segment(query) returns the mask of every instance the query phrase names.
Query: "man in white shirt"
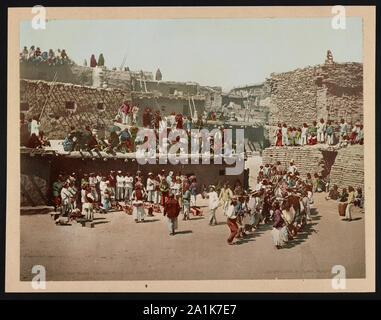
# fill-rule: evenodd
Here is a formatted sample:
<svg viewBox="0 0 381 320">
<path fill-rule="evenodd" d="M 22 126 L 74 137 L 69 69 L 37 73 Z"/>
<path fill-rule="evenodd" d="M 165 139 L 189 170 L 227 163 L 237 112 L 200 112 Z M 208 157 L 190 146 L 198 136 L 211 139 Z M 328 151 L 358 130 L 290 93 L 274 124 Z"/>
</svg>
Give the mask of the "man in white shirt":
<svg viewBox="0 0 381 320">
<path fill-rule="evenodd" d="M 291 163 L 290 161 L 290 165 L 288 171 L 289 173 L 294 174 L 297 172 L 297 168 L 292 161 Z"/>
<path fill-rule="evenodd" d="M 106 177 L 102 177 L 102 181 L 101 179 L 99 186 L 101 197 L 101 201 L 102 205 L 104 205 L 104 201 L 105 197 L 104 198 L 104 193 L 107 187 L 107 182 Z"/>
<path fill-rule="evenodd" d="M 32 121 L 31 124 L 31 136 L 34 133 L 38 138 L 39 134 L 40 123 L 37 116 L 35 116 Z"/>
<path fill-rule="evenodd" d="M 317 141 L 320 143 L 324 143 L 325 139 L 326 124 L 325 123 L 323 118 L 321 118 L 319 123 L 317 125 Z"/>
<path fill-rule="evenodd" d="M 228 237 L 227 241 L 229 245 L 233 244 L 233 240 L 236 235 L 237 235 L 238 231 L 238 226 L 236 222 L 237 216 L 235 209 L 235 206 L 237 203 L 236 199 L 233 199 L 229 205 L 226 213 L 227 217 L 227 224 L 231 232 L 230 236 Z"/>
<path fill-rule="evenodd" d="M 96 186 L 98 181 L 96 175 L 95 177 L 95 173 L 90 173 L 89 180 L 89 184 L 92 196 L 93 197 L 95 202 L 99 201 L 98 200 L 98 195 L 96 190 Z"/>
<path fill-rule="evenodd" d="M 153 173 L 149 172 L 146 185 L 147 197 L 147 201 L 149 202 L 153 202 L 154 198 L 154 177 Z"/>
<path fill-rule="evenodd" d="M 124 189 L 125 187 L 124 198 L 126 200 L 131 200 L 133 189 L 133 178 L 129 172 L 127 172 L 125 177 L 124 178 Z"/>
<path fill-rule="evenodd" d="M 69 183 L 65 182 L 61 190 L 61 200 L 62 208 L 61 215 L 64 216 L 69 214 L 70 213 L 71 205 L 71 197 L 72 195 L 68 189 L 68 184 Z"/>
<path fill-rule="evenodd" d="M 208 195 L 209 197 L 209 206 L 210 212 L 209 221 L 209 225 L 217 225 L 217 222 L 215 214 L 217 208 L 219 204 L 219 198 L 217 192 L 215 191 L 215 187 L 216 186 L 212 185 L 208 188 L 210 188 L 210 191 Z"/>
<path fill-rule="evenodd" d="M 117 173 L 116 178 L 116 200 L 118 201 L 122 201 L 124 198 L 124 190 L 125 178 L 122 174 L 122 171 L 119 170 Z"/>
<path fill-rule="evenodd" d="M 343 118 L 342 120 L 341 118 L 340 123 L 340 130 L 339 143 L 342 143 L 344 141 L 344 137 L 348 136 L 347 135 L 348 125 Z"/>
<path fill-rule="evenodd" d="M 304 123 L 302 128 L 301 129 L 301 143 L 302 145 L 306 145 L 307 143 L 308 125 L 306 123 Z"/>
</svg>

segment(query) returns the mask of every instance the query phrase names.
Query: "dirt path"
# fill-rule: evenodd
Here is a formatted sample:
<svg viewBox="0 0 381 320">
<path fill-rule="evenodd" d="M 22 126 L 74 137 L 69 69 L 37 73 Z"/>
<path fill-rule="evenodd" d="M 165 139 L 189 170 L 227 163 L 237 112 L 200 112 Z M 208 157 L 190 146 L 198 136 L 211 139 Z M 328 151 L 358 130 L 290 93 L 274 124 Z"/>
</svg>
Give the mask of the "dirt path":
<svg viewBox="0 0 381 320">
<path fill-rule="evenodd" d="M 332 278 L 331 267 L 338 264 L 345 266 L 348 278 L 365 277 L 364 214 L 356 210 L 354 214 L 355 221 L 343 222 L 337 214 L 337 202 L 324 200 L 324 194 L 316 194 L 313 213 L 313 221 L 305 232 L 301 234 L 285 248 L 278 250 L 273 247 L 271 236 L 271 225 L 263 226 L 237 245 L 229 246 L 226 242 L 229 232 L 222 210 L 218 208 L 217 217 L 219 225 L 210 227 L 207 220 L 208 210 L 203 208 L 206 217 L 194 217 L 189 221 L 179 220 L 179 227 L 177 235 L 169 236 L 165 217 L 160 214 L 150 218 L 144 224 L 136 224 L 132 217 L 122 212 L 114 212 L 106 215 L 96 214 L 96 228 L 84 228 L 74 222 L 72 226 L 56 226 L 48 215 L 21 216 L 21 280 L 31 280 L 33 276 L 31 272 L 33 265 L 39 264 L 46 267 L 47 280 L 107 280 L 220 279 Z M 199 200 L 199 204 L 206 205 L 206 201 Z"/>
</svg>

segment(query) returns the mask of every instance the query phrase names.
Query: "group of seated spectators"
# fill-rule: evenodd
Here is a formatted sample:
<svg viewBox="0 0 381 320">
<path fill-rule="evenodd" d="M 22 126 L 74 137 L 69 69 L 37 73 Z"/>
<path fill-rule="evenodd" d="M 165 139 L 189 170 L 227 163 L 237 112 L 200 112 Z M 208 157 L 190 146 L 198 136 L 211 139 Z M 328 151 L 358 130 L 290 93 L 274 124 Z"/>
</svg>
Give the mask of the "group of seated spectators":
<svg viewBox="0 0 381 320">
<path fill-rule="evenodd" d="M 49 51 L 41 51 L 40 47 L 36 48 L 33 44 L 28 51 L 25 45 L 20 55 L 20 61 L 39 62 L 47 62 L 50 66 L 63 64 L 70 63 L 71 65 L 72 61 L 69 58 L 65 50 L 66 49 L 57 49 L 55 52 L 53 49 L 49 49 Z"/>
</svg>

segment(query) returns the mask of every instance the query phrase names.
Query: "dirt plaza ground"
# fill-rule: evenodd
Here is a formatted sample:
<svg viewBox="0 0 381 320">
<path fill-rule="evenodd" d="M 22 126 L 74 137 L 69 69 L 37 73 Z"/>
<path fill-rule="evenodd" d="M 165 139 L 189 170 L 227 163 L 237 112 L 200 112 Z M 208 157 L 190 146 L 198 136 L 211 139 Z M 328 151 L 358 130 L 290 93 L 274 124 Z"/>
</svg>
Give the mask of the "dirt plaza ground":
<svg viewBox="0 0 381 320">
<path fill-rule="evenodd" d="M 32 269 L 33 265 L 43 265 L 46 269 L 47 281 L 72 280 L 177 280 L 256 279 L 313 279 L 332 278 L 331 268 L 335 265 L 345 266 L 347 278 L 361 278 L 365 276 L 365 252 L 364 215 L 357 207 L 353 212 L 354 221 L 350 222 L 342 221 L 338 214 L 336 201 L 326 201 L 324 193 L 316 194 L 312 212 L 313 222 L 284 248 L 277 250 L 273 245 L 271 234 L 272 224 L 264 225 L 233 246 L 229 246 L 226 242 L 229 232 L 221 207 L 217 211 L 218 226 L 208 226 L 208 218 L 207 200 L 197 199 L 204 212 L 204 217 L 191 217 L 191 221 L 184 221 L 179 216 L 179 227 L 175 236 L 168 236 L 167 218 L 160 214 L 148 218 L 145 223 L 136 224 L 131 216 L 121 212 L 95 215 L 95 228 L 86 228 L 75 222 L 70 226 L 56 226 L 49 214 L 21 216 L 21 261 L 20 280 L 29 280 L 33 279 Z"/>
</svg>

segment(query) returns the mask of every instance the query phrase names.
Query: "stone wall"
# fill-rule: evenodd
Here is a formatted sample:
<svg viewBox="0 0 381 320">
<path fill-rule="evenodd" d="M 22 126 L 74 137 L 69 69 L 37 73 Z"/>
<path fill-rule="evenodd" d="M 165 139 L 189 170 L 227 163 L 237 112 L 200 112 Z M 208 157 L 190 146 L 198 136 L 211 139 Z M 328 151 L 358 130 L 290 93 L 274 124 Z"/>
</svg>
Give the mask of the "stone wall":
<svg viewBox="0 0 381 320">
<path fill-rule="evenodd" d="M 64 83 L 55 83 L 43 81 L 20 80 L 20 110 L 25 116 L 27 120 L 41 113 L 44 105 L 46 105 L 43 111 L 41 121 L 41 129 L 49 139 L 64 139 L 71 126 L 82 128 L 86 125 L 103 131 L 112 124 L 120 106 L 125 100 L 131 100 L 131 94 L 129 91 L 109 88 L 105 89 L 101 88 L 95 88 Z"/>
<path fill-rule="evenodd" d="M 52 81 L 56 75 L 56 81 L 59 82 L 68 83 L 91 86 L 92 84 L 92 68 L 75 65 L 63 64 L 59 64 L 50 66 L 45 62 L 38 63 L 40 62 L 20 61 L 20 79 Z"/>
<path fill-rule="evenodd" d="M 198 95 L 198 90 L 199 84 L 192 82 L 186 83 L 188 82 L 161 81 L 152 80 L 142 81 L 138 78 L 134 78 L 132 81 L 132 85 L 133 91 L 161 93 L 160 94 L 164 95 L 180 95 Z"/>
<path fill-rule="evenodd" d="M 269 121 L 270 129 L 270 137 L 274 137 L 276 127 L 279 122 L 296 127 L 301 127 L 305 121 L 310 126 L 313 121 L 321 118 L 333 120 L 338 130 L 338 121 L 343 117 L 348 123 L 363 122 L 363 67 L 361 63 L 335 63 L 314 66 L 278 74 L 273 73 L 267 81 L 271 89 L 271 95 Z M 275 139 L 270 139 L 273 144 Z"/>
<path fill-rule="evenodd" d="M 331 183 L 336 184 L 341 188 L 345 187 L 346 189 L 350 185 L 356 188 L 361 187 L 364 191 L 364 150 L 363 146 L 359 145 L 353 145 L 346 148 L 340 149 L 333 165 L 331 169 Z"/>
<path fill-rule="evenodd" d="M 307 173 L 311 173 L 313 175 L 315 172 L 319 174 L 323 171 L 325 167 L 325 163 L 324 159 L 323 154 L 318 148 L 312 147 L 270 147 L 263 150 L 262 157 L 262 164 L 265 165 L 266 163 L 270 164 L 274 164 L 278 161 L 280 161 L 282 166 L 283 166 L 284 170 L 288 169 L 290 161 L 293 160 L 301 176 L 305 178 Z"/>
<path fill-rule="evenodd" d="M 346 188 L 350 185 L 363 188 L 364 184 L 364 161 L 363 146 L 355 145 L 335 150 L 324 148 L 320 148 L 316 146 L 294 147 L 269 147 L 264 150 L 262 156 L 262 164 L 274 164 L 279 160 L 282 166 L 287 169 L 291 160 L 293 160 L 303 178 L 305 178 L 307 173 L 315 173 L 330 172 L 331 185 L 337 184 L 340 190 L 345 187 Z"/>
</svg>

